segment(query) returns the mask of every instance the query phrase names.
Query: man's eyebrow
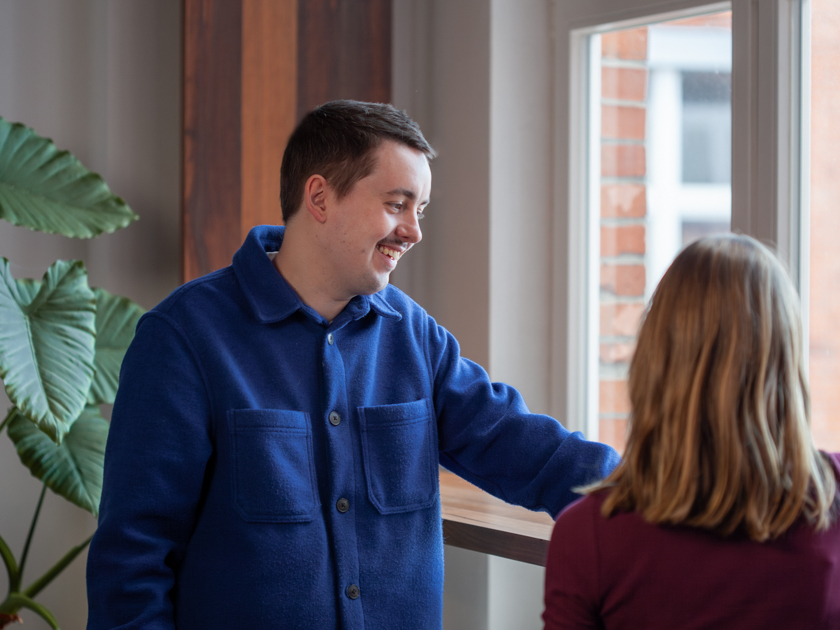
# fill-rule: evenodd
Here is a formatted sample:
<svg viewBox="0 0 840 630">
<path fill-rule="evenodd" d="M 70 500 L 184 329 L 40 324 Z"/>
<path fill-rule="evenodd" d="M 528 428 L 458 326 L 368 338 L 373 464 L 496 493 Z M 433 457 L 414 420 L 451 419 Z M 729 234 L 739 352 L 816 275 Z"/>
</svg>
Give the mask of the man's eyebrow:
<svg viewBox="0 0 840 630">
<path fill-rule="evenodd" d="M 386 192 L 386 196 L 393 196 L 395 195 L 402 196 L 414 202 L 417 198 L 417 194 L 415 191 L 405 188 L 397 188 Z M 421 205 L 426 205 L 429 203 L 429 199 L 424 199 Z"/>
<path fill-rule="evenodd" d="M 417 198 L 417 194 L 412 190 L 404 188 L 397 188 L 386 192 L 386 195 L 391 196 L 402 196 L 407 198 L 413 201 Z"/>
</svg>

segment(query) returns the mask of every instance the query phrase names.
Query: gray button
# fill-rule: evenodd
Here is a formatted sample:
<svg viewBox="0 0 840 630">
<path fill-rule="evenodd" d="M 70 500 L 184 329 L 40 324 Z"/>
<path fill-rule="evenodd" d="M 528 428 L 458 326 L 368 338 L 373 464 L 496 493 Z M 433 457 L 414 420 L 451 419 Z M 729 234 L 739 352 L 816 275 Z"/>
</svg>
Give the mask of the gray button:
<svg viewBox="0 0 840 630">
<path fill-rule="evenodd" d="M 334 343 L 334 337 L 333 333 L 329 333 L 327 336 L 327 340 L 329 345 L 333 345 Z"/>
<path fill-rule="evenodd" d="M 347 597 L 354 600 L 358 598 L 360 594 L 360 590 L 358 586 L 354 584 L 347 587 L 346 592 Z"/>
<path fill-rule="evenodd" d="M 329 415 L 328 417 L 329 421 L 333 426 L 337 426 L 341 423 L 341 419 L 338 413 L 334 411 L 332 411 Z"/>
<path fill-rule="evenodd" d="M 336 506 L 337 510 L 342 513 L 346 513 L 349 509 L 349 501 L 345 498 L 341 498 L 337 501 Z"/>
</svg>

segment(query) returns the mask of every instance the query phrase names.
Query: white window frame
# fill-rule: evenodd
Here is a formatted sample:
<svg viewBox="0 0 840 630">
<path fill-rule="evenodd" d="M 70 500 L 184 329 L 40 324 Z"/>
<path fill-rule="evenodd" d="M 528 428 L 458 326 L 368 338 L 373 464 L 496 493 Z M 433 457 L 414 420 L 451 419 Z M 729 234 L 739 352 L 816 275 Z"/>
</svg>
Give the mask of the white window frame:
<svg viewBox="0 0 840 630">
<path fill-rule="evenodd" d="M 732 0 L 726 3 L 695 0 L 555 0 L 553 14 L 556 78 L 554 99 L 555 197 L 558 201 L 554 226 L 554 243 L 566 244 L 555 248 L 552 264 L 555 332 L 552 342 L 552 383 L 551 414 L 564 420 L 569 429 L 582 431 L 591 439 L 598 439 L 597 310 L 591 303 L 590 285 L 597 280 L 597 254 L 589 251 L 589 230 L 594 229 L 587 209 L 592 195 L 586 165 L 596 163 L 597 148 L 588 145 L 591 122 L 587 101 L 587 83 L 591 50 L 589 35 L 698 13 L 733 10 L 732 117 L 732 229 L 774 246 L 787 265 L 801 296 L 804 312 L 807 307 L 807 212 L 799 212 L 807 206 L 808 152 L 808 115 L 803 103 L 808 93 L 807 48 L 810 10 L 809 0 Z"/>
</svg>

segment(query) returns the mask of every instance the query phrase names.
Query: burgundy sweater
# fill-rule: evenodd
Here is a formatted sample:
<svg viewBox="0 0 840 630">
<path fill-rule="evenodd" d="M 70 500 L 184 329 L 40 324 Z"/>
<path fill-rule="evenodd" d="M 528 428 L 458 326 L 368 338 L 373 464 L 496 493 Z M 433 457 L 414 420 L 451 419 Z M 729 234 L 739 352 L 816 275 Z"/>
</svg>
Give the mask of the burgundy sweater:
<svg viewBox="0 0 840 630">
<path fill-rule="evenodd" d="M 648 524 L 636 513 L 621 513 L 605 519 L 600 512 L 605 496 L 604 491 L 582 498 L 565 509 L 557 519 L 550 544 L 547 563 L 544 618 L 546 630 L 573 628 L 636 629 L 840 629 L 840 523 L 835 523 L 828 531 L 817 533 L 803 519 L 777 540 L 759 544 L 740 536 L 723 538 L 705 530 L 682 526 L 659 526 Z M 840 479 L 840 454 L 830 455 Z"/>
</svg>

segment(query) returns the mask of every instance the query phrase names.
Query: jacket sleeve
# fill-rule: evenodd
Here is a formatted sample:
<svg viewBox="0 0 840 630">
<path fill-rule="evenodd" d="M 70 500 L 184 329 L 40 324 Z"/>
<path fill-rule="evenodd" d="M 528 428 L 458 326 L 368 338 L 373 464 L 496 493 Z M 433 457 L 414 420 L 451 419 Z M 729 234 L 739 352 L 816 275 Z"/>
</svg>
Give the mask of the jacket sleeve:
<svg viewBox="0 0 840 630">
<path fill-rule="evenodd" d="M 87 581 L 89 609 L 88 630 L 112 629 L 174 629 L 173 585 L 195 521 L 197 508 L 201 500 L 204 474 L 212 451 L 211 411 L 204 379 L 189 342 L 178 326 L 164 315 L 153 312 L 143 317 L 121 367 L 120 383 L 107 443 L 99 523 L 88 554 Z"/>
<path fill-rule="evenodd" d="M 556 420 L 548 416 L 531 413 L 518 391 L 508 385 L 492 382 L 482 366 L 460 356 L 459 347 L 453 336 L 430 318 L 428 344 L 433 379 L 435 409 L 438 421 L 440 460 L 442 465 L 477 486 L 507 502 L 557 515 L 561 509 L 579 496 L 573 489 L 606 477 L 619 462 L 619 455 L 608 445 L 586 440 L 580 432 L 571 433 Z"/>
</svg>

